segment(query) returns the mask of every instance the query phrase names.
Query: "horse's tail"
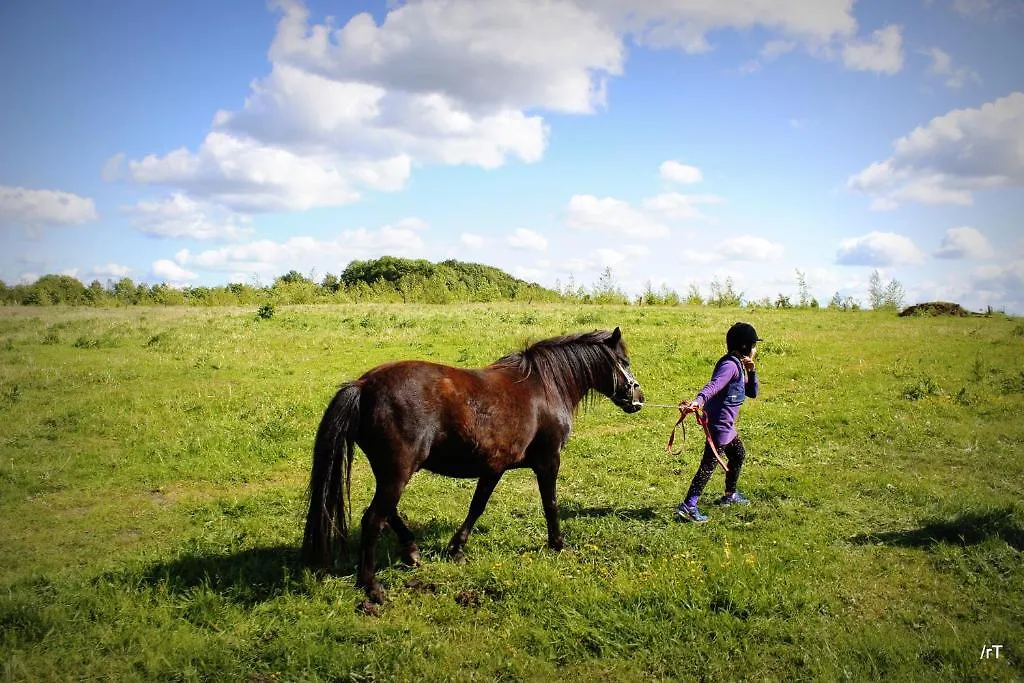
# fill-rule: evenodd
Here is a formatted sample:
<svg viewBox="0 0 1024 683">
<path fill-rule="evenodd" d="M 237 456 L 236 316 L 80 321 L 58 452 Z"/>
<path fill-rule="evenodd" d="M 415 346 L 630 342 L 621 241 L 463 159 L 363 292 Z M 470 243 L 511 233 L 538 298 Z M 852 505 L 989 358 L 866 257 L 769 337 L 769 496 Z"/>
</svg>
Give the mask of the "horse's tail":
<svg viewBox="0 0 1024 683">
<path fill-rule="evenodd" d="M 356 383 L 350 382 L 343 385 L 330 402 L 321 420 L 315 439 L 312 468 L 309 489 L 309 507 L 305 527 L 302 554 L 305 563 L 315 566 L 327 566 L 333 561 L 333 545 L 337 541 L 343 553 L 347 552 L 348 518 L 350 511 L 351 466 L 360 420 L 360 388 Z"/>
</svg>

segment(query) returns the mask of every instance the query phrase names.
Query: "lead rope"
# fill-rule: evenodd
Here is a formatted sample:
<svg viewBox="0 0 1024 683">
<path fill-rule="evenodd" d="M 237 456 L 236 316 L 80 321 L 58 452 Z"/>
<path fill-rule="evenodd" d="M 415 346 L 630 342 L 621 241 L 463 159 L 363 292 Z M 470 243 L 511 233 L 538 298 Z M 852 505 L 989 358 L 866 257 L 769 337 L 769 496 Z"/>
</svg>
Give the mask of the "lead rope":
<svg viewBox="0 0 1024 683">
<path fill-rule="evenodd" d="M 680 414 L 678 419 L 673 427 L 665 449 L 670 455 L 679 456 L 683 450 L 673 453 L 672 448 L 677 427 L 681 427 L 684 442 L 686 437 L 685 418 L 688 413 L 692 412 L 704 432 L 707 443 L 716 459 L 724 471 L 728 473 L 728 467 L 719 452 L 709 429 L 706 412 L 700 406 L 689 410 L 682 405 L 675 405 L 644 403 L 644 407 L 674 408 L 678 409 Z"/>
</svg>

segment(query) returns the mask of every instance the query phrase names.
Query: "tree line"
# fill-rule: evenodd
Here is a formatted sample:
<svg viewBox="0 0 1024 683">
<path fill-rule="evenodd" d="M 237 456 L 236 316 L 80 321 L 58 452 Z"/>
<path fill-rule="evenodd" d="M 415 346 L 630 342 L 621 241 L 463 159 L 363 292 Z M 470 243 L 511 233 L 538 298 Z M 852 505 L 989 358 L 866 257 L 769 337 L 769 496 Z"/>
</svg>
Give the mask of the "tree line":
<svg viewBox="0 0 1024 683">
<path fill-rule="evenodd" d="M 515 277 L 496 267 L 452 260 L 435 263 L 426 260 L 384 256 L 377 259 L 352 261 L 340 274 L 328 273 L 318 279 L 313 271 L 306 276 L 294 269 L 276 278 L 271 285 L 232 283 L 226 285 L 173 287 L 165 283 L 154 284 L 136 283 L 128 276 L 102 283 L 95 279 L 87 286 L 71 275 L 47 274 L 33 282 L 10 286 L 0 280 L 0 304 L 35 306 L 60 305 L 85 306 L 171 305 L 198 305 L 202 306 L 381 302 L 386 303 L 425 303 L 436 304 L 505 301 L 594 303 L 673 306 L 684 305 L 760 308 L 818 308 L 822 305 L 810 295 L 804 272 L 796 271 L 797 297 L 784 294 L 749 301 L 731 278 L 711 280 L 707 296 L 693 283 L 683 295 L 664 285 L 657 289 L 648 281 L 643 292 L 632 298 L 619 287 L 611 267 L 604 268 L 598 280 L 587 288 L 571 278 L 551 289 Z M 868 305 L 873 309 L 896 309 L 902 306 L 905 295 L 902 285 L 895 279 L 884 285 L 877 270 L 870 276 Z M 826 307 L 841 310 L 860 310 L 861 301 L 836 293 Z"/>
</svg>

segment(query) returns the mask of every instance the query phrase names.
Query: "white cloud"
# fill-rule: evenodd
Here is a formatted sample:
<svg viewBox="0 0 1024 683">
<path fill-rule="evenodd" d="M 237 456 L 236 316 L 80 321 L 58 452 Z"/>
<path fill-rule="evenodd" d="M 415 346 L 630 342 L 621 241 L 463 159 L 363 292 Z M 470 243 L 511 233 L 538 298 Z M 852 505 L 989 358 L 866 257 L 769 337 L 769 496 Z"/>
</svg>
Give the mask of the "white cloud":
<svg viewBox="0 0 1024 683">
<path fill-rule="evenodd" d="M 175 193 L 161 201 L 141 201 L 133 206 L 123 208 L 132 218 L 132 225 L 143 234 L 164 238 L 216 239 L 236 239 L 252 235 L 249 216 L 231 213 L 218 206 L 206 203 L 198 202 L 180 193 Z"/>
<path fill-rule="evenodd" d="M 607 80 L 623 74 L 628 39 L 649 46 L 699 51 L 711 48 L 705 34 L 718 30 L 762 28 L 773 33 L 761 51 L 766 60 L 800 46 L 813 50 L 852 39 L 857 29 L 851 0 L 755 0 L 742 1 L 583 0 L 415 0 L 391 5 L 379 24 L 369 12 L 359 13 L 337 27 L 330 18 L 317 22 L 299 0 L 275 0 L 280 16 L 269 54 L 271 71 L 254 81 L 243 105 L 216 113 L 210 130 L 197 150 L 184 149 L 127 161 L 122 154 L 111 158 L 102 171 L 105 178 L 161 185 L 239 212 L 296 211 L 358 202 L 366 191 L 392 192 L 403 188 L 415 164 L 470 165 L 492 170 L 514 159 L 530 164 L 542 158 L 550 135 L 542 113 L 590 114 L 606 105 Z"/>
<path fill-rule="evenodd" d="M 1023 186 L 1024 180 L 1024 92 L 1015 92 L 975 109 L 959 109 L 935 118 L 925 126 L 920 126 L 894 143 L 895 155 L 889 159 L 872 164 L 848 180 L 848 187 L 874 197 L 874 208 L 893 208 L 906 201 L 928 204 L 970 205 L 973 201 L 973 192 L 980 189 Z"/>
<path fill-rule="evenodd" d="M 922 52 L 931 58 L 932 62 L 928 69 L 928 74 L 944 79 L 945 86 L 956 89 L 961 87 L 969 80 L 980 84 L 980 78 L 977 73 L 967 67 L 953 68 L 952 58 L 949 54 L 937 47 L 933 47 Z"/>
<path fill-rule="evenodd" d="M 994 256 L 994 251 L 983 233 L 972 227 L 964 226 L 947 230 L 940 246 L 934 253 L 937 258 L 952 259 L 986 259 Z"/>
<path fill-rule="evenodd" d="M 272 62 L 289 64 L 339 81 L 376 84 L 390 91 L 417 93 L 440 93 L 473 109 L 518 110 L 534 107 L 569 113 L 585 113 L 602 103 L 603 93 L 592 77 L 594 73 L 621 74 L 625 51 L 621 39 L 600 15 L 571 2 L 514 0 L 498 3 L 474 2 L 470 0 L 425 0 L 406 4 L 389 12 L 380 26 L 369 13 L 358 14 L 334 32 L 326 25 L 309 26 L 309 12 L 296 1 L 278 2 L 285 11 L 269 54 Z"/>
<path fill-rule="evenodd" d="M 724 239 L 710 251 L 704 252 L 685 248 L 681 254 L 684 261 L 697 264 L 707 264 L 723 262 L 750 261 L 771 261 L 780 259 L 785 251 L 782 245 L 771 241 L 765 238 L 751 235 L 741 235 Z"/>
<path fill-rule="evenodd" d="M 89 272 L 92 277 L 89 279 L 114 278 L 118 279 L 130 276 L 133 271 L 131 267 L 111 262 L 103 265 L 93 267 Z"/>
<path fill-rule="evenodd" d="M 702 205 L 723 203 L 724 199 L 714 195 L 689 195 L 673 192 L 667 192 L 643 199 L 642 205 L 645 210 L 657 213 L 669 219 L 690 219 L 705 218 L 697 207 Z"/>
<path fill-rule="evenodd" d="M 952 0 L 952 8 L 960 14 L 973 19 L 985 21 L 1012 19 L 1014 14 L 1018 15 L 1024 11 L 1024 6 L 1017 0 Z"/>
<path fill-rule="evenodd" d="M 524 228 L 517 228 L 512 234 L 506 237 L 506 243 L 513 248 L 537 251 L 543 251 L 547 249 L 548 243 L 548 239 L 540 234 Z"/>
<path fill-rule="evenodd" d="M 484 243 L 483 237 L 478 235 L 467 233 L 462 233 L 460 236 L 460 241 L 462 245 L 476 249 L 483 247 Z"/>
<path fill-rule="evenodd" d="M 74 225 L 95 221 L 98 217 L 93 200 L 70 193 L 60 191 L 27 189 L 22 187 L 0 186 L 0 227 L 19 227 L 35 230 L 47 227 Z"/>
<path fill-rule="evenodd" d="M 840 265 L 884 266 L 917 263 L 925 256 L 909 237 L 895 233 L 874 231 L 865 235 L 841 240 L 836 256 L 836 263 Z"/>
<path fill-rule="evenodd" d="M 972 271 L 972 285 L 981 289 L 1011 292 L 1019 296 L 1024 292 L 1024 260 L 1016 260 L 1006 264 L 981 266 Z"/>
<path fill-rule="evenodd" d="M 196 279 L 198 275 L 183 268 L 171 260 L 162 259 L 154 262 L 151 267 L 152 273 L 156 278 L 177 283 Z"/>
<path fill-rule="evenodd" d="M 247 136 L 306 155 L 377 158 L 407 155 L 420 161 L 453 165 L 464 164 L 493 169 L 504 164 L 508 156 L 514 155 L 527 162 L 538 161 L 546 147 L 547 131 L 541 116 L 527 116 L 520 110 L 504 109 L 474 115 L 463 103 L 441 92 L 389 92 L 380 86 L 357 82 L 341 82 L 285 64 L 276 64 L 269 76 L 253 84 L 253 92 L 240 113 L 218 112 L 217 128 L 233 135 Z"/>
<path fill-rule="evenodd" d="M 123 173 L 123 168 L 126 155 L 123 153 L 118 153 L 109 159 L 104 165 L 101 171 L 101 178 L 107 182 L 112 182 L 121 178 Z"/>
<path fill-rule="evenodd" d="M 640 238 L 657 238 L 669 236 L 669 229 L 657 220 L 632 207 L 626 202 L 612 198 L 601 198 L 591 195 L 574 195 L 570 200 L 566 212 L 566 224 L 570 229 L 588 232 L 600 232 Z"/>
<path fill-rule="evenodd" d="M 184 248 L 175 254 L 174 261 L 180 266 L 194 270 L 232 273 L 235 278 L 243 274 L 271 278 L 293 269 L 304 273 L 315 267 L 320 272 L 340 272 L 352 259 L 378 257 L 385 254 L 399 256 L 414 257 L 422 255 L 426 249 L 421 235 L 427 228 L 427 224 L 418 218 L 408 218 L 372 231 L 362 227 L 342 232 L 336 239 L 322 240 L 307 236 L 295 236 L 283 242 L 264 240 L 229 245 L 196 253 Z"/>
<path fill-rule="evenodd" d="M 683 184 L 692 184 L 701 182 L 703 178 L 702 172 L 699 168 L 681 163 L 673 160 L 669 160 L 662 163 L 658 169 L 662 178 L 668 181 Z"/>
<path fill-rule="evenodd" d="M 395 191 L 403 186 L 410 172 L 411 160 L 406 156 L 397 156 L 378 160 L 345 162 L 327 157 L 302 156 L 282 148 L 265 145 L 256 140 L 213 131 L 206 138 L 196 154 L 180 148 L 162 157 L 153 155 L 128 163 L 128 176 L 137 182 L 168 185 L 186 190 L 190 194 L 242 212 L 278 211 L 300 211 L 316 207 L 345 205 L 359 200 L 359 186 L 384 191 Z"/>
<path fill-rule="evenodd" d="M 1009 311 L 1018 313 L 1024 309 L 1024 260 L 1017 259 L 1004 264 L 980 266 L 969 273 L 967 293 L 977 304 L 978 309 L 991 304 L 992 308 L 1004 308 Z"/>
<path fill-rule="evenodd" d="M 545 261 L 537 265 L 564 275 L 571 275 L 577 282 L 595 280 L 605 268 L 612 268 L 615 275 L 630 275 L 638 265 L 648 263 L 652 251 L 645 245 L 629 244 L 618 248 L 598 248 L 581 255 L 559 261 Z"/>
<path fill-rule="evenodd" d="M 868 40 L 851 40 L 842 47 L 842 59 L 845 66 L 850 69 L 862 71 L 871 71 L 888 74 L 894 74 L 900 71 L 903 63 L 902 40 L 902 27 L 897 25 L 889 25 L 872 33 Z"/>
<path fill-rule="evenodd" d="M 663 0 L 593 0 L 589 5 L 601 12 L 616 26 L 632 35 L 639 43 L 654 47 L 674 47 L 689 52 L 702 52 L 712 48 L 705 35 L 711 31 L 729 28 L 745 30 L 757 26 L 775 30 L 783 36 L 810 44 L 822 44 L 855 32 L 856 24 L 850 0 L 823 0 L 811 4 L 798 0 L 750 0 L 742 2 L 723 2 L 715 0 L 686 0 L 675 2 Z"/>
</svg>

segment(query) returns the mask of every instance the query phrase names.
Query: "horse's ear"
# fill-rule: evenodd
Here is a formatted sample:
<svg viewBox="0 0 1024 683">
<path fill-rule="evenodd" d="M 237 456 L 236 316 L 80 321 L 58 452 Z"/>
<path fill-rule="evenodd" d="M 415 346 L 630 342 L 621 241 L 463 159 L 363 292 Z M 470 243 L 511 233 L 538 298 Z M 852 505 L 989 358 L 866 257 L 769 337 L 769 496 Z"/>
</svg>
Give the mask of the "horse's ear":
<svg viewBox="0 0 1024 683">
<path fill-rule="evenodd" d="M 621 332 L 619 327 L 617 326 L 614 330 L 612 334 L 607 343 L 611 347 L 616 347 L 621 339 Z"/>
</svg>

